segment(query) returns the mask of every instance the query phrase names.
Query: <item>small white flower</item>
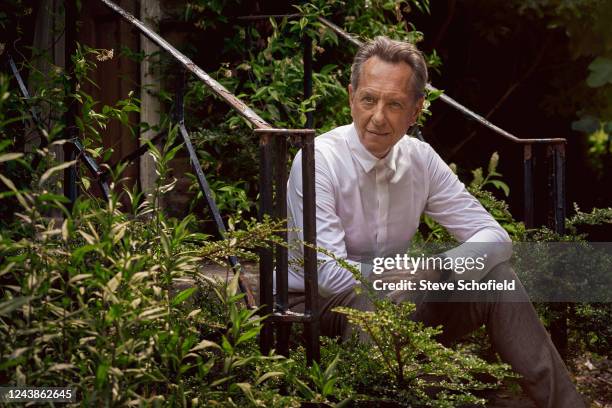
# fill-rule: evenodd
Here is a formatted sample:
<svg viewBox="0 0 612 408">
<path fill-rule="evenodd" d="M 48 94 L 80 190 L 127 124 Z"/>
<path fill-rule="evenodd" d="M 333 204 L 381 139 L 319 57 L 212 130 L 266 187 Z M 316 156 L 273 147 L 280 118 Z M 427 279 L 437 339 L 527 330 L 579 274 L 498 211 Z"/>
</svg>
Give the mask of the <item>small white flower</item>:
<svg viewBox="0 0 612 408">
<path fill-rule="evenodd" d="M 107 50 L 105 49 L 101 49 L 99 53 L 96 57 L 97 60 L 102 62 L 113 58 L 114 54 L 114 49 Z"/>
</svg>

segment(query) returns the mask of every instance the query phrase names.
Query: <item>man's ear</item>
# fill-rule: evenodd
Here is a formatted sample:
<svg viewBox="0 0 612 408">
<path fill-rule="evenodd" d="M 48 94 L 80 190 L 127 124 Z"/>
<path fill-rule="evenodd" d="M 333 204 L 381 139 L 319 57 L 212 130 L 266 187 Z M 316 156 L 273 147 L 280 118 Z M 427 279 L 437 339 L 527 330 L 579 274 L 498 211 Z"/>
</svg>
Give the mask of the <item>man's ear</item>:
<svg viewBox="0 0 612 408">
<path fill-rule="evenodd" d="M 349 84 L 348 86 L 349 104 L 352 109 L 353 101 L 353 91 L 352 84 Z"/>
<path fill-rule="evenodd" d="M 416 123 L 419 116 L 422 110 L 424 105 L 425 98 L 423 95 L 416 103 L 411 122 L 414 124 Z"/>
</svg>

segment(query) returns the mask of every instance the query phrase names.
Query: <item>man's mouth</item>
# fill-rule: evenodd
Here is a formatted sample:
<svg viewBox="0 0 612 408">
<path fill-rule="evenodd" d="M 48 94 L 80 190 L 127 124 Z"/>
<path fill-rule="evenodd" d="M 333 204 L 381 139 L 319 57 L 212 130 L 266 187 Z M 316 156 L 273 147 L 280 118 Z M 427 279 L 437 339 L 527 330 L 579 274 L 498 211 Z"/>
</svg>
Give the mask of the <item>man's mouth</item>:
<svg viewBox="0 0 612 408">
<path fill-rule="evenodd" d="M 367 129 L 366 130 L 367 132 L 378 136 L 385 136 L 389 134 L 389 132 L 384 132 L 374 131 Z"/>
</svg>

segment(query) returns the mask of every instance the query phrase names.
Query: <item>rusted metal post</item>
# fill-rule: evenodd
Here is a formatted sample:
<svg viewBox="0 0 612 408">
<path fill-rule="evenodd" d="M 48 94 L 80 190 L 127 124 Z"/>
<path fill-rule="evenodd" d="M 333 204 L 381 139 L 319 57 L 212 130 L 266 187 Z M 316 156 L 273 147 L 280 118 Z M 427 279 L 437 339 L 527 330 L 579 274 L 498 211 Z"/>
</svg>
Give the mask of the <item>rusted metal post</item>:
<svg viewBox="0 0 612 408">
<path fill-rule="evenodd" d="M 315 168 L 314 145 L 314 132 L 302 136 L 302 177 L 303 205 L 304 251 L 305 307 L 305 314 L 311 317 L 305 325 L 304 333 L 307 350 L 307 359 L 309 363 L 320 360 L 319 328 L 318 283 L 317 258 L 316 245 L 317 241 L 316 226 L 316 202 L 314 172 Z"/>
<path fill-rule="evenodd" d="M 547 144 L 546 150 L 546 154 L 548 165 L 548 187 L 549 203 L 548 220 L 547 225 L 554 231 L 560 234 L 565 234 L 565 217 L 566 213 L 565 194 L 565 145 L 562 143 Z"/>
<path fill-rule="evenodd" d="M 273 216 L 273 170 L 272 166 L 273 154 L 272 135 L 268 133 L 262 133 L 260 137 L 260 220 L 263 220 L 266 215 Z M 273 290 L 273 273 L 274 265 L 273 252 L 272 248 L 261 247 L 260 252 L 260 295 L 261 315 L 267 315 L 272 314 L 274 305 Z M 265 319 L 260 335 L 260 349 L 263 354 L 268 354 L 272 348 L 273 338 L 273 330 L 272 323 L 269 319 Z"/>
<path fill-rule="evenodd" d="M 69 85 L 70 89 L 65 98 L 65 102 L 68 109 L 65 114 L 65 123 L 67 135 L 67 139 L 71 140 L 77 138 L 78 134 L 76 124 L 76 117 L 77 113 L 76 102 L 71 95 L 76 92 L 77 86 L 77 80 L 75 74 L 75 69 L 72 57 L 76 52 L 77 26 L 78 13 L 77 9 L 77 5 L 75 1 L 67 1 L 65 4 L 65 69 L 70 77 Z M 76 165 L 68 167 L 64 171 L 64 195 L 70 200 L 69 207 L 71 208 L 76 200 L 78 194 L 77 185 Z M 73 143 L 65 143 L 63 147 L 64 162 L 68 162 L 76 159 L 76 153 Z"/>
<path fill-rule="evenodd" d="M 547 145 L 546 153 L 548 164 L 548 185 L 549 201 L 548 226 L 558 234 L 565 234 L 565 145 L 561 143 Z M 568 303 L 558 303 L 551 306 L 553 317 L 551 320 L 550 328 L 551 338 L 561 356 L 566 359 L 568 351 L 568 329 L 567 325 L 568 313 Z"/>
<path fill-rule="evenodd" d="M 275 197 L 274 212 L 274 216 L 276 220 L 286 220 L 287 216 L 287 139 L 285 135 L 275 135 L 274 140 L 275 153 L 274 162 Z M 275 252 L 276 260 L 275 264 L 276 282 L 276 307 L 278 311 L 282 313 L 287 310 L 288 300 L 288 253 L 286 245 L 287 243 L 287 231 L 282 231 L 278 233 L 284 244 L 275 245 Z M 278 353 L 283 355 L 288 356 L 289 338 L 291 326 L 290 323 L 279 323 L 276 334 L 277 338 L 277 344 L 276 348 Z"/>
<path fill-rule="evenodd" d="M 534 228 L 534 192 L 533 188 L 534 168 L 534 152 L 532 144 L 525 144 L 523 147 L 523 158 L 524 180 L 524 223 L 527 228 Z"/>
<path fill-rule="evenodd" d="M 308 362 L 318 361 L 320 356 L 319 333 L 318 284 L 316 254 L 316 212 L 314 173 L 314 129 L 256 129 L 255 134 L 260 136 L 260 218 L 271 214 L 277 219 L 285 219 L 287 215 L 286 199 L 287 169 L 287 138 L 291 136 L 299 137 L 302 147 L 302 172 L 303 194 L 304 269 L 305 309 L 303 314 L 288 311 L 288 267 L 287 250 L 284 245 L 275 245 L 275 251 L 269 248 L 261 248 L 260 253 L 260 302 L 263 306 L 261 314 L 272 314 L 265 322 L 260 338 L 260 348 L 264 354 L 270 350 L 273 340 L 272 323 L 277 329 L 277 350 L 282 353 L 288 352 L 288 343 L 291 323 L 304 323 L 304 335 Z M 273 300 L 273 273 L 276 264 L 276 300 L 274 307 L 270 307 Z M 280 237 L 286 242 L 288 236 L 284 232 Z"/>
<path fill-rule="evenodd" d="M 565 143 L 558 143 L 554 145 L 554 158 L 555 172 L 556 176 L 555 181 L 554 215 L 555 223 L 555 231 L 560 234 L 565 234 L 566 203 L 565 178 L 566 165 L 565 150 Z"/>
<path fill-rule="evenodd" d="M 312 39 L 305 34 L 304 34 L 302 39 L 303 47 L 303 56 L 304 76 L 303 81 L 304 100 L 309 99 L 312 95 L 313 88 L 312 75 L 312 64 L 313 60 L 312 51 Z M 313 112 L 310 111 L 306 113 L 306 128 L 312 128 L 313 124 Z"/>
</svg>

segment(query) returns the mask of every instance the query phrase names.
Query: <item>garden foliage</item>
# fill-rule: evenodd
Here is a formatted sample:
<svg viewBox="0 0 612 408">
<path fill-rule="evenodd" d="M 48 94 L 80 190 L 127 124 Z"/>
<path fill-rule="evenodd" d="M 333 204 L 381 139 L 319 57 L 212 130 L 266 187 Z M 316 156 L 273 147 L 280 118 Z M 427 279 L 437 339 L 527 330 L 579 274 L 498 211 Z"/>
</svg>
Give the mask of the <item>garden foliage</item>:
<svg viewBox="0 0 612 408">
<path fill-rule="evenodd" d="M 221 263 L 229 254 L 253 260 L 253 249 L 273 242 L 282 223 L 245 223 L 245 230 L 230 230 L 226 238 L 217 242 L 196 231 L 193 215 L 180 220 L 167 217 L 160 203 L 163 196 L 172 192 L 176 182 L 168 167 L 182 146 L 176 144 L 176 128 L 168 127 L 169 137 L 162 148 L 149 144 L 149 151 L 156 163 L 157 183 L 150 196 L 122 185 L 123 165 L 110 171 L 111 196 L 106 202 L 92 195 L 91 185 L 80 179 L 84 194 L 72 205 L 55 190 L 61 185 L 58 173 L 70 166 L 79 166 L 77 162 L 57 163 L 52 148 L 63 143 L 58 130 L 52 138 L 44 128 L 39 130 L 50 146 L 25 155 L 13 152 L 24 122 L 31 119 L 29 108 L 2 77 L 3 95 L 1 112 L 3 141 L 0 159 L 2 166 L 3 200 L 10 200 L 12 210 L 0 234 L 2 297 L 0 301 L 0 372 L 6 383 L 18 385 L 54 386 L 65 384 L 77 387 L 78 401 L 84 405 L 212 405 L 295 406 L 308 401 L 342 405 L 360 395 L 367 400 L 369 390 L 340 376 L 339 358 L 308 368 L 302 358 L 287 358 L 273 354 L 260 355 L 256 340 L 264 318 L 243 305 L 236 274 L 228 285 L 214 282 L 200 271 L 205 260 Z M 109 120 L 123 120 L 121 108 L 138 109 L 137 100 L 121 101 L 114 107 L 101 107 L 82 91 L 72 96 L 82 109 L 78 127 L 94 154 L 95 141 Z M 88 50 L 83 55 L 82 68 L 91 69 L 91 57 L 102 51 Z M 188 278 L 192 286 L 177 291 L 176 282 Z M 424 394 L 416 399 L 435 403 L 441 398 Z M 35 156 L 43 157 L 36 168 L 31 165 Z M 15 121 L 9 119 L 8 112 L 20 112 Z M 31 177 L 20 177 L 20 169 L 25 169 Z M 439 363 L 454 364 L 441 356 Z M 379 364 L 375 356 L 370 364 Z M 394 390 L 406 393 L 403 387 Z"/>
<path fill-rule="evenodd" d="M 166 216 L 160 198 L 171 193 L 176 185 L 169 164 L 180 152 L 171 123 L 151 124 L 168 130 L 169 137 L 164 147 L 148 146 L 156 162 L 157 184 L 150 197 L 122 183 L 123 165 L 109 170 L 112 194 L 108 201 L 97 199 L 92 184 L 77 162 L 60 163 L 54 155 L 64 142 L 62 117 L 71 102 L 78 105 L 77 132 L 90 153 L 103 163 L 112 153 L 101 147 L 101 134 L 113 119 L 136 132 L 147 124 L 130 123 L 130 113 L 139 111 L 139 101 L 133 94 L 112 106 L 101 106 L 79 87 L 73 94 L 66 88 L 70 75 L 84 83 L 97 61 L 114 57 L 107 51 L 80 47 L 74 57 L 76 72 L 33 73 L 31 79 L 39 84 L 30 106 L 18 96 L 7 76 L 0 76 L 0 206 L 3 214 L 0 235 L 0 376 L 4 383 L 42 386 L 75 385 L 82 405 L 269 406 L 297 406 L 306 401 L 342 406 L 355 399 L 386 398 L 399 402 L 443 407 L 465 402 L 485 403 L 472 392 L 496 386 L 508 374 L 505 368 L 442 346 L 433 339 L 440 329 L 423 327 L 408 320 L 414 306 L 380 302 L 378 313 L 340 309 L 350 320 L 370 334 L 375 347 L 353 341 L 342 345 L 325 338 L 321 364 L 307 366 L 301 346 L 288 357 L 260 354 L 256 340 L 265 317 L 243 306 L 237 287 L 237 276 L 227 284 L 212 281 L 201 272 L 203 262 L 223 263 L 227 255 L 256 260 L 255 250 L 272 242 L 283 223 L 246 221 L 254 212 L 256 152 L 252 132 L 238 115 L 219 109 L 200 82 L 190 82 L 186 110 L 199 122 L 192 134 L 222 211 L 244 219 L 219 242 L 200 232 L 193 214 L 179 220 Z M 381 34 L 417 42 L 423 37 L 405 18 L 411 6 L 427 12 L 429 2 L 382 0 L 351 2 L 317 1 L 300 6 L 301 19 L 270 20 L 267 31 L 251 26 L 235 27 L 235 35 L 227 38 L 223 55 L 227 60 L 214 75 L 231 91 L 238 94 L 271 124 L 280 127 L 305 127 L 308 112 L 316 112 L 312 126 L 322 131 L 350 122 L 346 89 L 351 49 L 341 46 L 338 37 L 316 20 L 319 15 L 343 19 L 345 28 L 366 38 Z M 498 156 L 492 156 L 486 172 L 474 170 L 469 189 L 516 240 L 526 236 L 524 225 L 514 220 L 506 204 L 486 189 L 492 187 L 510 194 L 497 171 Z M 227 24 L 223 7 L 240 2 L 191 0 L 183 15 L 202 30 Z M 605 316 L 605 309 L 585 306 L 577 311 L 589 336 L 585 344 L 600 350 L 609 345 L 610 333 L 602 333 L 592 322 Z M 313 97 L 302 99 L 303 62 L 298 51 L 303 35 L 313 40 L 315 65 Z M 62 169 L 76 167 L 83 194 L 72 207 L 60 193 Z M 425 218 L 420 237 L 423 242 L 448 240 L 448 235 L 430 219 Z M 579 212 L 567 225 L 610 222 L 610 212 L 604 210 L 587 214 Z M 24 152 L 23 134 L 37 132 L 50 146 Z M 434 70 L 441 64 L 434 52 L 426 57 Z M 192 286 L 177 291 L 176 281 L 188 279 Z M 42 118 L 42 127 L 32 123 L 31 108 Z M 488 383 L 477 379 L 484 372 L 494 378 Z M 325 48 L 336 49 L 330 58 Z"/>
</svg>

